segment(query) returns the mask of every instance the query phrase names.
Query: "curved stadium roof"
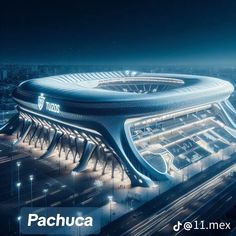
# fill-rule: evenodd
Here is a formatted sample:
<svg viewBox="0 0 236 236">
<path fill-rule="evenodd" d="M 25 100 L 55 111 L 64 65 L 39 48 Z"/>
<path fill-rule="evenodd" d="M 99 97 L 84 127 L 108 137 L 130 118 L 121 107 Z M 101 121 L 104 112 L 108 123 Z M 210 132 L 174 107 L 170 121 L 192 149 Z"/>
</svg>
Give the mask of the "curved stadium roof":
<svg viewBox="0 0 236 236">
<path fill-rule="evenodd" d="M 227 99 L 233 91 L 233 87 L 229 82 L 219 79 L 210 77 L 190 75 L 173 74 L 146 73 L 131 71 L 120 71 L 116 72 L 85 73 L 61 75 L 29 80 L 24 82 L 14 91 L 13 96 L 18 103 L 32 109 L 37 110 L 37 98 L 42 92 L 48 99 L 56 99 L 60 104 L 64 104 L 65 111 L 72 112 L 74 107 L 78 108 L 77 112 L 97 113 L 98 109 L 104 111 L 104 113 L 117 110 L 118 113 L 136 113 L 152 111 L 176 109 L 178 107 L 183 108 Z M 93 109 L 88 112 L 88 107 Z M 140 109 L 142 107 L 145 109 Z"/>
</svg>

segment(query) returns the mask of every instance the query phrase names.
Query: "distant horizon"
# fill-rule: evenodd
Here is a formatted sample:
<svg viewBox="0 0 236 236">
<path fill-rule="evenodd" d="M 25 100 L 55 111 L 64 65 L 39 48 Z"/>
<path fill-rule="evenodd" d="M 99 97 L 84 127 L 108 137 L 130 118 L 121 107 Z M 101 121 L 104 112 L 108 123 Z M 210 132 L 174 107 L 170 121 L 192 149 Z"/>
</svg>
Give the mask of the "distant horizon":
<svg viewBox="0 0 236 236">
<path fill-rule="evenodd" d="M 29 63 L 25 62 L 11 62 L 13 63 L 7 62 L 0 62 L 0 66 L 47 66 L 100 66 L 132 66 L 142 66 L 153 67 L 151 66 L 160 67 L 169 67 L 173 66 L 178 67 L 210 67 L 215 68 L 213 67 L 220 68 L 236 68 L 236 63 L 234 64 L 196 64 L 198 63 L 190 64 L 182 64 L 168 63 L 164 64 L 154 63 L 148 63 L 144 64 L 138 63 L 102 63 L 98 64 L 94 63 L 52 63 L 54 62 L 48 63 L 41 63 L 33 62 Z"/>
</svg>

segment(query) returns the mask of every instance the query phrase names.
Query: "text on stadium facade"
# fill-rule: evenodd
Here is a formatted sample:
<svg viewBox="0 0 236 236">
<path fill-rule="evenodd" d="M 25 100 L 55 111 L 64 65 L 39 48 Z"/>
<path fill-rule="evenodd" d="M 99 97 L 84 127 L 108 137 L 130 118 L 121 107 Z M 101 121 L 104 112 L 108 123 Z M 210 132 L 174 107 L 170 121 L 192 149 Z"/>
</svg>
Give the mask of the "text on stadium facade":
<svg viewBox="0 0 236 236">
<path fill-rule="evenodd" d="M 60 113 L 60 105 L 55 103 L 53 103 L 46 101 L 46 99 L 42 93 L 39 97 L 38 95 L 38 106 L 39 110 L 42 110 L 46 102 L 46 105 L 45 109 L 51 112 L 58 113 Z"/>
</svg>

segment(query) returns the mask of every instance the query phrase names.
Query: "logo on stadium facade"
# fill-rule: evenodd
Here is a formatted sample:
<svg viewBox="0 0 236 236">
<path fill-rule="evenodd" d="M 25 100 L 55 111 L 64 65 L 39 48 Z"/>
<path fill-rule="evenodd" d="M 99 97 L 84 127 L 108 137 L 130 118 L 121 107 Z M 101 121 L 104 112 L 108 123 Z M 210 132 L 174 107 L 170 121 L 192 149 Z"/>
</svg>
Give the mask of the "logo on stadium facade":
<svg viewBox="0 0 236 236">
<path fill-rule="evenodd" d="M 42 110 L 43 106 L 44 108 L 45 98 L 43 94 L 42 93 L 39 97 L 38 95 L 38 106 L 39 110 Z"/>
<path fill-rule="evenodd" d="M 38 95 L 38 107 L 40 111 L 44 108 L 45 105 L 45 109 L 45 110 L 55 113 L 60 113 L 60 105 L 55 103 L 53 103 L 46 101 L 46 99 L 42 93 L 39 97 Z M 46 107 L 45 104 L 45 102 L 46 103 Z"/>
</svg>

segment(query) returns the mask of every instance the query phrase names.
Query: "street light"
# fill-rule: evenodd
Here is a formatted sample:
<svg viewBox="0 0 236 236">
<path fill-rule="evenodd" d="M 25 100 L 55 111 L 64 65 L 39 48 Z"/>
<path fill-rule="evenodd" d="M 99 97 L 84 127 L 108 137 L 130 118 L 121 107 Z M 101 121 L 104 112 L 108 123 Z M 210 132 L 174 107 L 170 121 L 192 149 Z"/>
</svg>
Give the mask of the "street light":
<svg viewBox="0 0 236 236">
<path fill-rule="evenodd" d="M 75 206 L 75 177 L 77 173 L 73 171 L 72 171 L 73 185 L 73 206 Z"/>
<path fill-rule="evenodd" d="M 21 165 L 21 162 L 19 161 L 16 162 L 17 167 L 18 177 L 18 182 L 20 177 L 19 169 Z"/>
<path fill-rule="evenodd" d="M 17 217 L 18 225 L 18 235 L 20 236 L 21 232 L 21 218 L 23 217 L 19 216 Z"/>
<path fill-rule="evenodd" d="M 112 214 L 111 210 L 112 212 L 111 205 L 113 200 L 113 196 L 111 195 L 108 196 L 108 197 L 110 209 L 110 223 L 111 221 L 111 212 Z"/>
<path fill-rule="evenodd" d="M 13 163 L 12 158 L 13 160 L 13 155 L 11 155 L 11 163 L 10 161 L 11 165 L 11 195 L 12 197 L 14 188 L 13 185 L 14 187 L 13 178 L 13 171 L 14 173 L 13 167 Z"/>
<path fill-rule="evenodd" d="M 32 175 L 29 176 L 30 182 L 31 196 L 31 208 L 33 203 L 32 202 L 33 197 L 32 190 L 32 183 L 34 179 L 34 176 Z"/>
<path fill-rule="evenodd" d="M 47 207 L 47 198 L 48 188 L 44 188 L 43 191 L 43 192 L 45 195 L 45 207 Z"/>
<path fill-rule="evenodd" d="M 20 190 L 21 182 L 17 182 L 16 184 L 17 188 L 18 198 L 18 212 L 19 214 L 20 202 Z"/>
</svg>

